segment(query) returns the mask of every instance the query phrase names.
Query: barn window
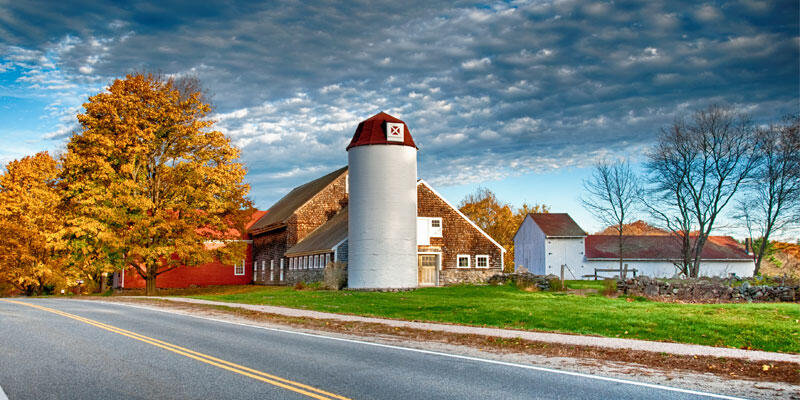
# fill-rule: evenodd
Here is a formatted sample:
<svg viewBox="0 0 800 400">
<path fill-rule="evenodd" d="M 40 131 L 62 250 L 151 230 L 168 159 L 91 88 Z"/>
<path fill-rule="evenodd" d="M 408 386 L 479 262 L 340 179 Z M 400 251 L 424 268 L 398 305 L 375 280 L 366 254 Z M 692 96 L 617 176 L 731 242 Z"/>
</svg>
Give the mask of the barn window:
<svg viewBox="0 0 800 400">
<path fill-rule="evenodd" d="M 239 276 L 244 275 L 245 273 L 245 264 L 243 259 L 241 263 L 241 264 L 236 263 L 235 265 L 234 263 L 234 275 Z"/>
<path fill-rule="evenodd" d="M 328 254 L 325 254 L 325 266 L 327 266 L 327 265 L 330 261 L 330 256 L 332 255 Z"/>
<path fill-rule="evenodd" d="M 314 268 L 319 268 L 320 266 L 320 257 L 319 255 L 315 255 L 314 258 Z"/>
<path fill-rule="evenodd" d="M 477 255 L 476 258 L 476 268 L 489 268 L 489 256 L 487 255 Z"/>
<path fill-rule="evenodd" d="M 442 237 L 442 218 L 430 218 L 430 237 Z"/>
<path fill-rule="evenodd" d="M 461 254 L 457 256 L 457 267 L 460 268 L 470 268 L 470 256 L 468 255 L 461 255 Z"/>
</svg>

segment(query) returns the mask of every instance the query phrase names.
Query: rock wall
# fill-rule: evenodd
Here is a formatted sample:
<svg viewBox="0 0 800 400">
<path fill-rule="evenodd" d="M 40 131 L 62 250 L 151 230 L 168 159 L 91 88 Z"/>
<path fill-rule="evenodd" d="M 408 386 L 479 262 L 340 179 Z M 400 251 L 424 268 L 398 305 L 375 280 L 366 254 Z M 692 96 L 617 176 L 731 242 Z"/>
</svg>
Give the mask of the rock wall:
<svg viewBox="0 0 800 400">
<path fill-rule="evenodd" d="M 441 286 L 470 283 L 485 283 L 493 276 L 497 274 L 497 270 L 462 269 L 456 269 L 453 268 L 449 269 L 444 269 L 439 272 L 439 282 Z"/>
<path fill-rule="evenodd" d="M 617 282 L 617 290 L 622 294 L 637 295 L 655 298 L 664 298 L 687 301 L 720 302 L 756 301 L 761 302 L 800 302 L 800 286 L 778 286 L 752 285 L 744 280 L 738 287 L 733 284 L 738 281 L 723 279 L 658 280 L 646 277 L 638 277 Z"/>
</svg>

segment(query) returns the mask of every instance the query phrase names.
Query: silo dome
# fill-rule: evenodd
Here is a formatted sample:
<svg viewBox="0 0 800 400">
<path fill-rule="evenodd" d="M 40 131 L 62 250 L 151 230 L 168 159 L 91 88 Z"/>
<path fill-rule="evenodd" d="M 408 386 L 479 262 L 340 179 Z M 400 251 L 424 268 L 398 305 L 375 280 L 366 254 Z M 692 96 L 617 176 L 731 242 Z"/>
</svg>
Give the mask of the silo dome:
<svg viewBox="0 0 800 400">
<path fill-rule="evenodd" d="M 417 245 L 416 238 L 417 196 L 416 190 L 417 172 L 417 148 L 405 123 L 385 113 L 381 112 L 360 123 L 348 147 L 349 183 L 348 260 L 348 287 L 357 289 L 410 288 L 417 287 Z"/>
</svg>

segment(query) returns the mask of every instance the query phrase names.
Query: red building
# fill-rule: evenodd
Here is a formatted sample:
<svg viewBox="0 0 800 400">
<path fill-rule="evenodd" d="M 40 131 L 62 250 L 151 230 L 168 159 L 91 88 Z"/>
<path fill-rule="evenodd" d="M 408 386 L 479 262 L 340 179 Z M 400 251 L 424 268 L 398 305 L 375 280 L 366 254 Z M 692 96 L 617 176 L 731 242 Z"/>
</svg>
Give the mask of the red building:
<svg viewBox="0 0 800 400">
<path fill-rule="evenodd" d="M 157 288 L 184 288 L 198 286 L 227 285 L 238 285 L 249 284 L 253 282 L 252 255 L 252 241 L 247 233 L 242 235 L 242 240 L 247 242 L 246 258 L 234 265 L 225 264 L 218 262 L 214 262 L 193 266 L 182 266 L 158 275 L 156 282 Z M 132 289 L 144 289 L 146 282 L 135 270 L 130 268 L 114 274 L 114 284 L 115 288 Z M 246 227 L 248 229 L 257 221 L 267 213 L 266 211 L 255 211 Z"/>
</svg>

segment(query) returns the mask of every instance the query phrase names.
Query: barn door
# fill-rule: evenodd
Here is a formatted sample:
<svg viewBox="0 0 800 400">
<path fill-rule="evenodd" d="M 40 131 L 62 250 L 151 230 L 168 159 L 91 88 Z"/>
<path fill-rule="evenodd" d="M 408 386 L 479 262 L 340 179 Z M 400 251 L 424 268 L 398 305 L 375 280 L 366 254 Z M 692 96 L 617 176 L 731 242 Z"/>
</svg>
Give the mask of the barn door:
<svg viewBox="0 0 800 400">
<path fill-rule="evenodd" d="M 436 285 L 437 255 L 433 254 L 418 254 L 419 280 L 419 286 L 431 286 Z"/>
</svg>

